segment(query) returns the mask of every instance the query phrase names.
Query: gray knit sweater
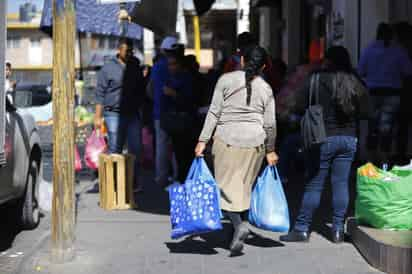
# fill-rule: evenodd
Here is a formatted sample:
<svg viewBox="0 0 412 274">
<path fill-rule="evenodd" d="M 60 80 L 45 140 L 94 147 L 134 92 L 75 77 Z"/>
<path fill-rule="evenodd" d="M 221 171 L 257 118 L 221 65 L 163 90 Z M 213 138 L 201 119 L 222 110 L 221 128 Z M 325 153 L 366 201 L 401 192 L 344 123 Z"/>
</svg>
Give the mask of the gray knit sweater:
<svg viewBox="0 0 412 274">
<path fill-rule="evenodd" d="M 260 77 L 256 77 L 251 83 L 252 91 L 250 107 L 246 104 L 246 99 L 245 74 L 242 70 L 230 73 L 224 74 L 219 80 L 216 86 L 211 104 L 199 141 L 208 142 L 215 130 L 215 136 L 227 144 L 235 147 L 246 148 L 257 147 L 265 144 L 267 153 L 275 151 L 276 130 L 275 103 L 271 87 Z"/>
</svg>

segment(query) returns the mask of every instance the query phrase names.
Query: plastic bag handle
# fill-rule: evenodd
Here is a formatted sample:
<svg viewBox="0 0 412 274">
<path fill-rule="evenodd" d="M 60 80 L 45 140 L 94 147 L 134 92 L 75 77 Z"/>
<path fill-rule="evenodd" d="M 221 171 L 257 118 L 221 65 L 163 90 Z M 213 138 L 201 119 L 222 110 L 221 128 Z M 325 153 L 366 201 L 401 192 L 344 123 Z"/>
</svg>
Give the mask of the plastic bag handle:
<svg viewBox="0 0 412 274">
<path fill-rule="evenodd" d="M 279 182 L 280 178 L 276 165 L 274 166 L 269 166 L 265 169 L 263 174 L 261 175 L 264 177 L 268 175 L 269 172 L 271 177 L 272 176 L 273 176 L 277 182 L 278 180 Z"/>
<path fill-rule="evenodd" d="M 186 181 L 191 181 L 191 179 L 196 178 L 202 167 L 200 162 L 201 158 L 196 157 L 193 162 L 189 171 L 188 175 L 186 179 Z"/>
<path fill-rule="evenodd" d="M 274 171 L 276 178 L 275 179 L 279 181 L 280 181 L 280 178 L 277 167 L 275 166 L 277 165 L 273 166 L 272 167 L 272 168 Z"/>
</svg>

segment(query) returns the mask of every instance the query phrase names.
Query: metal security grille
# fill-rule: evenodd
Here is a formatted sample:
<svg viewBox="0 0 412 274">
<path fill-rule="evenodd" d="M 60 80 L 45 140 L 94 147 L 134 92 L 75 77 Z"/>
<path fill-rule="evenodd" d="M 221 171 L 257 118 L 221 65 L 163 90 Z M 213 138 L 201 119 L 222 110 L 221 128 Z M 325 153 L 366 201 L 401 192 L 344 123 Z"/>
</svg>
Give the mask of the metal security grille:
<svg viewBox="0 0 412 274">
<path fill-rule="evenodd" d="M 6 35 L 6 5 L 7 1 L 0 1 L 0 76 L 1 74 L 0 81 L 0 165 L 5 164 L 5 155 L 4 151 L 5 145 L 5 119 L 6 115 L 5 108 L 6 104 L 5 99 L 6 98 L 5 91 L 5 63 Z"/>
</svg>

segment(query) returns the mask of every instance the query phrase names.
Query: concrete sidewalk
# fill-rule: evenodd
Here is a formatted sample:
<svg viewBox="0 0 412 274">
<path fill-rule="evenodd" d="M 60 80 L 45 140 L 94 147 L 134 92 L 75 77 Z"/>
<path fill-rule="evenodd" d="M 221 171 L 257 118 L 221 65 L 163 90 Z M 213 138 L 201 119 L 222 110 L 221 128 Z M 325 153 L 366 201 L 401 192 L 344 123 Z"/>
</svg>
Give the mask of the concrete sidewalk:
<svg viewBox="0 0 412 274">
<path fill-rule="evenodd" d="M 91 190 L 83 194 L 80 198 L 77 226 L 76 257 L 74 261 L 63 265 L 54 265 L 49 263 L 49 240 L 45 241 L 35 254 L 26 259 L 20 270 L 21 274 L 41 273 L 66 274 L 115 274 L 119 273 L 148 274 L 172 273 L 181 274 L 209 274 L 225 273 L 248 274 L 252 273 L 283 274 L 313 273 L 332 274 L 356 274 L 379 273 L 368 265 L 351 244 L 334 245 L 319 234 L 313 232 L 310 244 L 283 244 L 278 241 L 279 234 L 261 231 L 253 229 L 259 236 L 254 236 L 248 239 L 244 256 L 229 259 L 228 244 L 227 239 L 230 233 L 229 225 L 225 225 L 224 231 L 193 238 L 175 241 L 170 239 L 170 226 L 167 210 L 168 197 L 166 193 L 156 186 L 147 181 L 146 191 L 139 199 L 139 209 L 135 211 L 120 211 L 106 212 L 98 207 L 98 194 Z"/>
</svg>

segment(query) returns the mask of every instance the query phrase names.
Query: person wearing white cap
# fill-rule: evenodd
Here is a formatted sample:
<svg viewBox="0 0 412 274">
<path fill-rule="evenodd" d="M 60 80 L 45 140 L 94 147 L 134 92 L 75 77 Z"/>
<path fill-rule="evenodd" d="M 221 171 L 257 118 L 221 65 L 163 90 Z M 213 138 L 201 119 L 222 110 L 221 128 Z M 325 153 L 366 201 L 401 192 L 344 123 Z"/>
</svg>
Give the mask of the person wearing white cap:
<svg viewBox="0 0 412 274">
<path fill-rule="evenodd" d="M 165 84 L 169 77 L 168 64 L 167 56 L 179 50 L 177 37 L 169 36 L 163 39 L 160 48 L 161 52 L 157 61 L 153 67 L 151 77 L 154 92 L 153 101 L 154 102 L 153 109 L 153 116 L 154 120 L 156 153 L 155 158 L 155 182 L 161 186 L 164 187 L 168 185 L 169 169 L 170 165 L 169 156 L 169 135 L 160 127 L 160 119 L 162 111 L 163 91 Z M 184 54 L 184 47 L 183 52 Z"/>
<path fill-rule="evenodd" d="M 174 46 L 179 43 L 178 42 L 177 38 L 172 36 L 167 36 L 169 37 L 165 37 L 162 42 L 160 47 L 162 51 L 163 50 L 173 50 Z"/>
</svg>

